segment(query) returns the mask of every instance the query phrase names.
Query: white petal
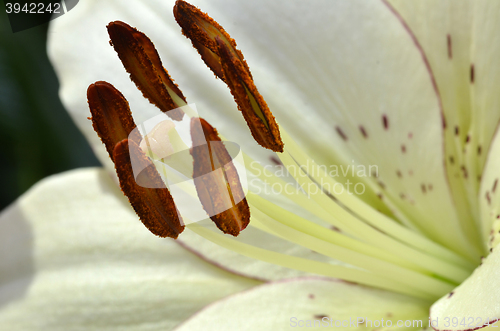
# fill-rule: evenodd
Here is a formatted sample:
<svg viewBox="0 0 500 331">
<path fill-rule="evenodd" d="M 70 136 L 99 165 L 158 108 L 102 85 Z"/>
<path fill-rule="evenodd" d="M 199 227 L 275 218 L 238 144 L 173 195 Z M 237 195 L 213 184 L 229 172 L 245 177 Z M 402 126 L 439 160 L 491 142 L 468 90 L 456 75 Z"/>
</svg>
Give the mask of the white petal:
<svg viewBox="0 0 500 331">
<path fill-rule="evenodd" d="M 439 300 L 430 308 L 431 320 L 437 320 L 439 324 L 433 327 L 436 330 L 472 330 L 483 327 L 484 324 L 488 322 L 491 324 L 500 320 L 500 304 L 498 299 L 500 295 L 500 249 L 493 249 L 493 253 L 484 259 L 482 264 L 474 272 L 471 276 L 452 292 Z M 491 330 L 498 330 L 498 325 L 491 327 Z"/>
<path fill-rule="evenodd" d="M 448 126 L 453 137 L 456 126 L 459 128 L 458 137 L 453 141 L 447 140 L 450 155 L 457 153 L 459 158 L 472 156 L 480 158 L 478 164 L 472 164 L 472 171 L 479 171 L 479 176 L 487 154 L 477 155 L 477 147 L 481 146 L 483 153 L 488 148 L 500 116 L 499 104 L 500 100 L 498 93 L 492 92 L 497 90 L 498 71 L 500 70 L 498 56 L 500 49 L 500 44 L 495 42 L 499 25 L 500 5 L 497 1 L 427 1 L 410 2 L 397 0 L 389 0 L 407 22 L 425 51 L 439 87 Z M 467 155 L 461 156 L 463 146 L 467 149 Z M 466 144 L 467 135 L 471 136 L 470 142 Z"/>
<path fill-rule="evenodd" d="M 499 172 L 500 166 L 500 133 L 497 131 L 490 146 L 490 148 L 481 181 L 480 193 L 478 197 L 480 206 L 481 216 L 481 232 L 485 246 L 492 247 L 497 243 L 498 235 L 498 231 L 494 229 L 500 225 L 500 182 L 499 184 L 500 176 Z"/>
<path fill-rule="evenodd" d="M 393 326 L 388 329 L 405 329 L 404 327 L 396 328 L 397 320 L 408 321 L 421 320 L 420 328 L 427 322 L 427 305 L 411 298 L 389 292 L 377 290 L 342 282 L 317 278 L 301 278 L 285 281 L 265 284 L 221 300 L 205 308 L 180 326 L 176 331 L 215 330 L 236 330 L 240 331 L 253 330 L 293 330 L 304 327 L 309 330 L 308 321 L 314 325 L 314 319 L 318 329 L 331 327 L 341 330 L 361 330 L 366 328 L 361 321 L 357 324 L 359 318 L 363 318 L 370 328 L 370 320 L 372 324 L 371 329 L 380 329 L 383 318 L 384 327 L 390 319 Z"/>
<path fill-rule="evenodd" d="M 498 32 L 500 28 L 500 3 L 496 1 L 483 0 L 474 2 L 474 17 L 472 35 L 471 58 L 471 62 L 474 66 L 474 83 L 470 85 L 471 93 L 471 104 L 472 112 L 471 127 L 472 135 L 477 136 L 476 141 L 472 141 L 471 153 L 470 157 L 476 158 L 478 168 L 480 176 L 486 161 L 487 151 L 490 147 L 497 125 L 500 120 L 500 45 L 498 38 Z M 474 155 L 474 151 L 477 151 L 480 146 L 482 151 L 481 155 Z"/>
<path fill-rule="evenodd" d="M 259 283 L 223 271 L 208 264 L 182 248 L 174 241 L 155 237 L 142 225 L 122 194 L 102 169 L 85 169 L 58 175 L 42 181 L 2 213 L 0 219 L 0 325 L 7 330 L 168 330 L 204 306 L 227 295 L 246 289 Z"/>
<path fill-rule="evenodd" d="M 411 1 L 389 0 L 403 17 L 424 49 L 437 82 L 447 124 L 445 132 L 445 145 L 448 175 L 457 208 L 463 220 L 468 221 L 465 229 L 479 239 L 480 214 L 477 197 L 479 190 L 479 183 L 486 160 L 486 156 L 500 116 L 499 72 L 500 68 L 500 43 L 496 42 L 500 13 L 500 3 L 493 1 Z"/>
</svg>

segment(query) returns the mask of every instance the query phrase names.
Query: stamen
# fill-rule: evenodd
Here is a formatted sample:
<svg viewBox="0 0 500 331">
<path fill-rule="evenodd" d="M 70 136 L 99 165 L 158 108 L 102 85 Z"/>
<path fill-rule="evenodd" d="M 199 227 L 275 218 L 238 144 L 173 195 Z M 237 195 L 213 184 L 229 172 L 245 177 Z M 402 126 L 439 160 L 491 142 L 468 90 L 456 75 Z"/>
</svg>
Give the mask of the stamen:
<svg viewBox="0 0 500 331">
<path fill-rule="evenodd" d="M 131 79 L 147 99 L 174 120 L 181 121 L 184 114 L 180 107 L 186 105 L 186 100 L 179 88 L 173 81 L 163 66 L 157 51 L 149 38 L 143 33 L 120 21 L 116 21 L 108 24 L 107 29 L 111 40 L 110 43 L 114 48 L 128 73 Z"/>
<path fill-rule="evenodd" d="M 283 143 L 281 139 L 279 129 L 277 124 L 265 101 L 258 92 L 250 77 L 245 73 L 244 68 L 240 61 L 233 57 L 226 45 L 217 37 L 216 39 L 218 43 L 222 66 L 227 85 L 230 89 L 232 94 L 250 129 L 255 140 L 262 146 L 277 152 L 283 152 Z"/>
<path fill-rule="evenodd" d="M 375 228 L 381 230 L 394 238 L 422 251 L 448 261 L 470 268 L 474 267 L 462 257 L 451 251 L 439 245 L 425 237 L 397 224 L 384 215 L 375 211 L 368 205 L 358 200 L 355 195 L 348 195 L 344 189 L 341 194 L 335 194 L 341 203 L 351 210 L 356 212 L 363 220 L 371 224 L 372 232 Z M 307 181 L 312 179 L 317 183 L 324 183 L 326 189 L 333 188 L 338 182 L 333 178 L 327 175 L 323 169 L 316 164 L 315 161 L 305 154 L 287 132 L 283 130 L 283 136 L 288 146 L 288 150 L 294 154 L 291 163 L 285 162 L 289 155 L 283 154 L 280 158 L 286 167 L 291 166 L 293 167 L 298 165 L 309 174 L 312 178 L 299 176 L 296 180 L 301 181 Z M 354 227 L 353 235 L 361 235 L 364 225 L 360 223 Z M 378 241 L 374 241 L 374 244 L 383 245 L 387 243 L 387 239 Z M 372 233 L 364 239 L 373 240 L 377 232 Z M 327 201 L 319 194 L 311 196 Z M 350 227 L 344 228 L 345 224 L 341 228 L 346 231 Z M 339 216 L 339 211 L 333 214 Z M 353 219 L 348 225 L 353 222 L 358 223 Z M 346 219 L 351 218 L 348 215 Z"/>
<path fill-rule="evenodd" d="M 262 146 L 277 152 L 283 152 L 283 143 L 280 136 L 279 128 L 272 114 L 263 98 L 257 90 L 248 66 L 245 61 L 241 52 L 236 49 L 236 44 L 218 23 L 197 8 L 183 1 L 178 0 L 174 8 L 174 15 L 184 34 L 192 41 L 193 45 L 199 52 L 208 67 L 228 85 L 234 98 L 248 125 L 255 140 Z"/>
<path fill-rule="evenodd" d="M 257 211 L 252 222 L 259 229 L 266 231 L 266 228 L 275 235 L 324 255 L 370 271 L 385 278 L 400 282 L 419 289 L 430 294 L 441 293 L 446 289 L 457 285 L 431 276 L 408 269 L 399 265 L 386 262 L 342 247 L 338 245 L 329 243 L 320 239 L 316 239 L 305 233 L 292 228 L 274 220 Z M 263 225 L 262 229 L 259 225 Z"/>
<path fill-rule="evenodd" d="M 205 63 L 214 73 L 218 77 L 223 80 L 225 79 L 220 62 L 218 51 L 218 47 L 215 38 L 219 37 L 228 45 L 230 50 L 237 58 L 243 62 L 246 67 L 248 73 L 250 73 L 249 69 L 243 58 L 243 54 L 236 48 L 236 43 L 222 27 L 214 20 L 205 13 L 201 12 L 198 8 L 184 1 L 178 0 L 174 7 L 174 16 L 177 22 L 181 27 L 184 35 L 191 40 L 193 45 L 198 51 Z"/>
<path fill-rule="evenodd" d="M 349 281 L 392 291 L 430 300 L 435 300 L 439 295 L 431 295 L 419 289 L 412 288 L 405 284 L 356 268 L 347 268 L 343 266 L 335 265 L 279 253 L 267 250 L 247 244 L 238 241 L 214 232 L 196 223 L 187 225 L 191 230 L 218 245 L 226 248 L 243 255 L 256 259 L 289 268 L 308 272 Z"/>
<path fill-rule="evenodd" d="M 95 130 L 105 145 L 111 159 L 114 160 L 113 152 L 116 144 L 124 139 L 129 138 L 129 134 L 134 130 L 136 126 L 133 120 L 127 100 L 124 97 L 113 85 L 103 81 L 99 81 L 88 86 L 87 96 L 89 107 L 92 115 L 91 119 Z M 133 134 L 133 140 L 138 143 L 142 137 Z"/>
<path fill-rule="evenodd" d="M 136 143 L 127 139 L 117 143 L 114 151 L 115 165 L 120 184 L 122 190 L 128 198 L 133 208 L 140 218 L 142 222 L 152 233 L 161 237 L 170 237 L 175 239 L 184 229 L 182 219 L 179 215 L 174 203 L 173 199 L 153 164 Z M 132 162 L 142 170 L 137 179 L 134 176 Z M 145 187 L 137 184 L 137 182 L 143 183 Z"/>
<path fill-rule="evenodd" d="M 200 118 L 193 118 L 191 121 L 191 135 L 194 147 L 190 150 L 194 160 L 193 168 L 194 166 L 193 175 L 198 196 L 204 208 L 219 229 L 234 236 L 238 236 L 239 232 L 246 228 L 250 220 L 250 210 L 240 183 L 239 177 L 233 164 L 230 156 L 220 139 L 216 130 L 207 122 Z"/>
<path fill-rule="evenodd" d="M 184 228 L 178 215 L 171 195 L 151 162 L 137 144 L 142 140 L 133 120 L 128 103 L 122 94 L 108 82 L 100 81 L 90 85 L 87 91 L 87 97 L 92 117 L 93 127 L 105 145 L 110 157 L 114 161 L 117 174 L 120 182 L 120 186 L 143 223 L 153 234 L 163 237 L 177 238 L 178 234 L 182 232 Z M 144 170 L 135 179 L 131 162 L 131 153 L 135 165 Z M 157 187 L 157 189 L 150 189 L 145 187 Z M 140 182 L 143 186 L 138 185 L 136 180 Z M 129 151 L 129 145 L 132 152 Z"/>
</svg>

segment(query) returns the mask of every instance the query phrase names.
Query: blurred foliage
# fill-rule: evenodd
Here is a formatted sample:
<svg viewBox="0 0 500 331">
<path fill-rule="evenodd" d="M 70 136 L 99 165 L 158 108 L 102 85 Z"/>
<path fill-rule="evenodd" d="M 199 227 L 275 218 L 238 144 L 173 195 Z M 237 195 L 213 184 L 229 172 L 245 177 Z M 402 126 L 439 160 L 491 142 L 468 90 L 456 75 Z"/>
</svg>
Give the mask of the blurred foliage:
<svg viewBox="0 0 500 331">
<path fill-rule="evenodd" d="M 13 33 L 6 14 L 3 10 L 0 14 L 0 211 L 39 180 L 52 174 L 78 167 L 95 166 L 99 164 L 85 140 L 66 112 L 58 97 L 58 81 L 46 53 L 46 39 L 48 23 L 24 31 Z"/>
</svg>

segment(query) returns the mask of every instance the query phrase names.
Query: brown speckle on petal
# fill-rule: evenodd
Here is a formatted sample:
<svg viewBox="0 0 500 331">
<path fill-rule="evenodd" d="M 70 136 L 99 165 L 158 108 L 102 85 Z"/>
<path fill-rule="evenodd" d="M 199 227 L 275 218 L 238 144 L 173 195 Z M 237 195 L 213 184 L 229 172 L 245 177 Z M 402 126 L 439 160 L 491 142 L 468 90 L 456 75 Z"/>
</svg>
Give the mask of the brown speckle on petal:
<svg viewBox="0 0 500 331">
<path fill-rule="evenodd" d="M 360 125 L 359 128 L 360 131 L 364 138 L 368 138 L 368 135 L 366 129 L 365 130 L 364 126 Z"/>
<path fill-rule="evenodd" d="M 345 134 L 339 126 L 336 126 L 335 129 L 336 131 L 343 140 L 346 141 L 348 140 L 347 136 Z"/>
<path fill-rule="evenodd" d="M 467 168 L 463 165 L 462 164 L 461 168 L 463 175 L 464 178 L 468 178 L 468 173 Z"/>
<path fill-rule="evenodd" d="M 274 164 L 279 166 L 283 166 L 283 164 L 277 157 L 273 156 L 271 156 L 270 159 Z"/>
<path fill-rule="evenodd" d="M 422 184 L 421 187 L 421 189 L 424 194 L 427 193 L 426 185 L 424 184 Z"/>
<path fill-rule="evenodd" d="M 451 59 L 452 59 L 452 42 L 451 35 L 449 34 L 447 34 L 447 42 L 448 58 Z"/>
<path fill-rule="evenodd" d="M 315 316 L 314 314 L 314 319 L 318 320 L 322 320 L 324 318 L 328 318 L 328 315 L 322 314 L 316 314 Z"/>
<path fill-rule="evenodd" d="M 389 120 L 387 116 L 388 115 L 383 114 L 385 115 L 382 115 L 382 123 L 385 130 L 388 130 L 389 126 Z"/>
</svg>

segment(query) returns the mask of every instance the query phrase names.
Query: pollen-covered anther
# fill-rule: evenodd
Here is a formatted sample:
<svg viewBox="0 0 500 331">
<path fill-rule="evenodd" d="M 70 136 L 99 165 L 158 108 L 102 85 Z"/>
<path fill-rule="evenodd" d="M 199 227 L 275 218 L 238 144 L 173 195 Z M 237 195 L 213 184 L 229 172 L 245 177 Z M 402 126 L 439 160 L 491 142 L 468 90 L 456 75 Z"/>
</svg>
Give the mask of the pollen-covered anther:
<svg viewBox="0 0 500 331">
<path fill-rule="evenodd" d="M 186 100 L 179 88 L 173 81 L 163 66 L 157 51 L 154 45 L 148 37 L 143 33 L 121 21 L 115 21 L 108 24 L 107 29 L 111 40 L 111 44 L 114 48 L 131 79 L 146 98 L 173 119 L 180 121 L 184 114 L 182 110 L 177 108 L 186 105 Z"/>
<path fill-rule="evenodd" d="M 88 86 L 87 97 L 89 106 L 92 116 L 91 118 L 94 129 L 105 145 L 111 159 L 114 160 L 113 152 L 116 144 L 124 139 L 130 138 L 137 142 L 142 139 L 136 130 L 136 126 L 133 120 L 129 105 L 124 96 L 112 85 L 102 80 Z M 128 137 L 132 131 L 132 136 Z"/>
<path fill-rule="evenodd" d="M 194 147 L 190 150 L 193 158 L 193 176 L 198 196 L 203 207 L 218 228 L 225 233 L 237 236 L 242 230 L 246 228 L 250 221 L 250 210 L 241 185 L 239 177 L 230 155 L 224 145 L 221 141 L 216 130 L 207 122 L 200 118 L 193 118 L 191 121 L 191 135 Z"/>
<path fill-rule="evenodd" d="M 283 143 L 280 136 L 279 128 L 265 101 L 256 88 L 248 66 L 243 57 L 242 53 L 236 49 L 236 43 L 218 23 L 197 8 L 183 1 L 178 0 L 174 8 L 174 15 L 183 32 L 192 42 L 209 68 L 228 85 L 234 98 L 248 125 L 255 140 L 261 145 L 276 152 L 283 152 Z"/>
<path fill-rule="evenodd" d="M 214 20 L 196 7 L 184 1 L 178 0 L 174 7 L 174 15 L 177 22 L 180 26 L 184 35 L 192 41 L 194 47 L 196 48 L 207 65 L 214 73 L 218 77 L 224 80 L 224 76 L 222 70 L 218 53 L 218 47 L 215 38 L 219 37 L 228 45 L 231 52 L 242 61 L 244 61 L 242 53 L 236 49 L 236 43 L 222 27 Z"/>
<path fill-rule="evenodd" d="M 128 198 L 132 206 L 144 225 L 154 234 L 161 237 L 166 237 L 177 238 L 180 233 L 184 230 L 184 225 L 182 219 L 179 214 L 172 197 L 157 171 L 154 165 L 135 142 L 125 139 L 118 143 L 114 149 L 115 165 L 120 184 L 122 190 Z M 141 170 L 138 176 L 134 178 L 134 173 L 132 165 L 136 168 Z"/>
<path fill-rule="evenodd" d="M 216 39 L 218 43 L 220 57 L 226 83 L 230 89 L 233 96 L 248 125 L 255 140 L 261 145 L 276 152 L 283 152 L 284 145 L 281 139 L 279 128 L 274 118 L 265 101 L 258 91 L 251 78 L 246 71 L 244 65 L 236 58 L 232 55 L 227 46 L 218 36 Z"/>
</svg>

